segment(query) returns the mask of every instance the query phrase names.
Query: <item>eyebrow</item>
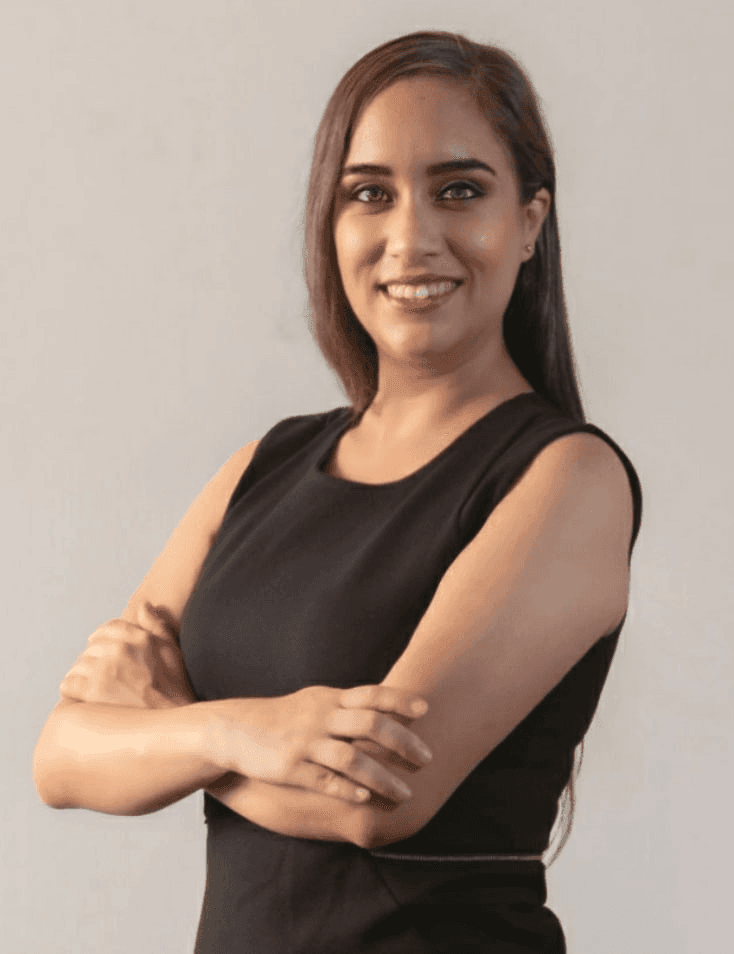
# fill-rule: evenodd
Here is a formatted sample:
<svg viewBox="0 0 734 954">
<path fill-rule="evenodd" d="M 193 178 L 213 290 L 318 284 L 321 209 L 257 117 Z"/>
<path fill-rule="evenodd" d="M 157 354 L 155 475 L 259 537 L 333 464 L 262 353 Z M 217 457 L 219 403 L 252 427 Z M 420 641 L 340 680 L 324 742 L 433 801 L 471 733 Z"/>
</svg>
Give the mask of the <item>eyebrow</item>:
<svg viewBox="0 0 734 954">
<path fill-rule="evenodd" d="M 486 170 L 497 177 L 496 171 L 486 163 L 474 158 L 451 160 L 430 165 L 427 169 L 427 174 L 431 177 L 439 175 L 446 172 L 465 171 L 476 169 Z M 388 176 L 392 176 L 393 170 L 388 166 L 366 163 L 346 166 L 342 173 L 342 178 L 356 174 L 368 174 Z"/>
</svg>

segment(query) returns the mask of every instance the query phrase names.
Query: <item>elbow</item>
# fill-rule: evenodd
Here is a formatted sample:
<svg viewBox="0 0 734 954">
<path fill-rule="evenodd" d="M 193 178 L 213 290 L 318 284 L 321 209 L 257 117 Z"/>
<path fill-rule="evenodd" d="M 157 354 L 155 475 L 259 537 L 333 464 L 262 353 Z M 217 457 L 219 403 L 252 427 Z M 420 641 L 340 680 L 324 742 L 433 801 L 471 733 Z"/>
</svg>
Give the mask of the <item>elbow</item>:
<svg viewBox="0 0 734 954">
<path fill-rule="evenodd" d="M 62 789 L 66 787 L 64 782 L 69 770 L 68 764 L 64 765 L 59 753 L 66 751 L 59 732 L 58 720 L 55 716 L 56 712 L 64 704 L 59 704 L 46 722 L 35 746 L 32 757 L 32 777 L 38 796 L 44 804 L 52 808 L 65 808 L 72 807 L 66 794 Z"/>
<path fill-rule="evenodd" d="M 355 825 L 352 827 L 350 840 L 356 845 L 363 849 L 368 850 L 373 847 L 374 830 L 373 820 L 369 811 L 365 811 L 359 817 Z"/>
<path fill-rule="evenodd" d="M 42 803 L 48 807 L 59 810 L 74 807 L 72 805 L 58 801 L 50 797 L 43 795 L 39 790 L 39 796 Z"/>
<path fill-rule="evenodd" d="M 355 843 L 367 850 L 378 848 L 406 839 L 415 833 L 415 829 L 405 830 L 404 819 L 400 819 L 389 813 L 367 809 L 363 813 L 356 830 Z"/>
<path fill-rule="evenodd" d="M 32 764 L 32 777 L 39 798 L 47 806 L 55 809 L 78 808 L 71 797 L 72 787 L 71 778 L 73 766 L 68 759 L 69 753 L 62 744 L 56 732 L 51 733 L 47 724 L 33 751 Z M 66 758 L 61 758 L 65 752 Z"/>
<path fill-rule="evenodd" d="M 37 793 L 41 802 L 46 806 L 55 809 L 60 809 L 64 807 L 49 791 L 47 788 L 41 786 L 36 778 L 34 776 L 34 782 Z"/>
<path fill-rule="evenodd" d="M 393 832 L 388 832 L 372 824 L 364 833 L 360 846 L 368 850 L 379 848 L 395 842 L 401 841 L 409 835 L 398 835 Z"/>
<path fill-rule="evenodd" d="M 47 806 L 56 809 L 61 809 L 71 807 L 60 791 L 59 778 L 59 773 L 50 761 L 42 752 L 37 744 L 33 754 L 33 782 L 40 800 Z"/>
</svg>

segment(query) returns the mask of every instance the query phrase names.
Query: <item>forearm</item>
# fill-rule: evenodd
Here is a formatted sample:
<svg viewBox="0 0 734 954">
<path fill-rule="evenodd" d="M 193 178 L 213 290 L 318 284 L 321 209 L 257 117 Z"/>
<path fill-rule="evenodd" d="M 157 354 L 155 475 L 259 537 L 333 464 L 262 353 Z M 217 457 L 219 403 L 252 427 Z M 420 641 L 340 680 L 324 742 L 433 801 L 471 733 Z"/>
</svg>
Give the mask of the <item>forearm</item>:
<svg viewBox="0 0 734 954">
<path fill-rule="evenodd" d="M 205 786 L 205 790 L 235 812 L 266 829 L 280 834 L 298 838 L 363 844 L 366 814 L 363 806 L 301 788 L 274 784 L 230 773 L 225 777 Z"/>
<path fill-rule="evenodd" d="M 236 813 L 261 826 L 277 833 L 298 838 L 345 842 L 349 842 L 364 848 L 372 847 L 375 832 L 402 806 L 373 793 L 366 803 L 358 804 L 296 787 L 272 784 L 230 773 L 205 787 L 205 790 Z M 391 768 L 391 764 L 380 746 L 366 739 L 353 739 L 351 744 Z M 396 714 L 392 717 L 409 727 L 415 719 Z M 379 843 L 383 845 L 398 840 L 402 835 L 387 839 L 382 837 Z"/>
<path fill-rule="evenodd" d="M 224 770 L 213 762 L 210 752 L 211 716 L 206 702 L 165 709 L 142 709 L 82 702 L 56 710 L 44 728 L 33 754 L 33 774 L 38 793 L 46 804 L 56 808 L 83 808 L 115 815 L 139 815 L 154 812 L 221 778 Z"/>
</svg>

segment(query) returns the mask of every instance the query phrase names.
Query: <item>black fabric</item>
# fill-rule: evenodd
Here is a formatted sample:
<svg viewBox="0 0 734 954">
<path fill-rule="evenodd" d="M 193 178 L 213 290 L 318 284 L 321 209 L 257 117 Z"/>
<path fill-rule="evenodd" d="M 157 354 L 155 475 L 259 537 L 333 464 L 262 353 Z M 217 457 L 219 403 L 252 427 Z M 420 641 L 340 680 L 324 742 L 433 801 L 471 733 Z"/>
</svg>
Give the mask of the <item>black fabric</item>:
<svg viewBox="0 0 734 954">
<path fill-rule="evenodd" d="M 231 497 L 219 534 L 182 618 L 181 644 L 191 684 L 199 700 L 283 695 L 314 684 L 344 688 L 381 681 L 404 650 L 447 568 L 538 454 L 551 440 L 579 430 L 597 434 L 615 449 L 627 469 L 634 502 L 634 524 L 629 556 L 640 528 L 642 499 L 638 476 L 623 450 L 600 428 L 569 419 L 537 393 L 524 393 L 504 402 L 481 418 L 427 465 L 405 479 L 377 486 L 342 480 L 322 471 L 339 437 L 348 428 L 348 408 L 287 418 L 267 432 Z M 566 949 L 560 924 L 546 904 L 545 869 L 542 862 L 424 861 L 388 859 L 353 845 L 280 836 L 253 824 L 205 793 L 204 810 L 207 827 L 207 882 L 195 954 L 328 954 L 438 954 L 442 951 L 562 954 Z M 624 624 L 600 640 L 506 739 L 467 777 L 432 820 L 413 837 L 385 846 L 384 852 L 424 855 L 541 854 L 547 849 L 561 794 L 570 779 L 575 749 L 590 725 Z"/>
</svg>

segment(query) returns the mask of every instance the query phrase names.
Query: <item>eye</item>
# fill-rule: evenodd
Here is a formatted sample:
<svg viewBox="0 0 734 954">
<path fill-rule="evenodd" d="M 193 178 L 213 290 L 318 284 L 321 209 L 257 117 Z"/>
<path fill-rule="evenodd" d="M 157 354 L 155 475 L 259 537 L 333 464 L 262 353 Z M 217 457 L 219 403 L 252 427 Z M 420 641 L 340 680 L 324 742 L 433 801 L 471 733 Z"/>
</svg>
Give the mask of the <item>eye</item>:
<svg viewBox="0 0 734 954">
<path fill-rule="evenodd" d="M 449 192 L 457 190 L 462 191 L 471 190 L 475 195 L 460 198 L 473 198 L 485 194 L 477 187 L 469 182 L 452 183 L 441 192 Z"/>
<path fill-rule="evenodd" d="M 373 185 L 369 185 L 367 186 L 363 186 L 359 188 L 352 193 L 351 197 L 353 200 L 362 201 L 358 197 L 364 193 L 369 192 L 380 192 L 384 191 L 377 186 Z"/>
<path fill-rule="evenodd" d="M 464 201 L 468 199 L 478 198 L 485 194 L 483 190 L 473 183 L 466 182 L 450 183 L 440 191 L 439 195 L 457 191 L 462 192 L 471 191 L 472 195 L 449 198 L 445 201 Z M 374 185 L 362 185 L 350 195 L 351 200 L 359 202 L 362 204 L 376 204 L 369 200 L 364 200 L 359 197 L 367 193 L 380 193 L 385 194 L 381 187 Z"/>
</svg>

